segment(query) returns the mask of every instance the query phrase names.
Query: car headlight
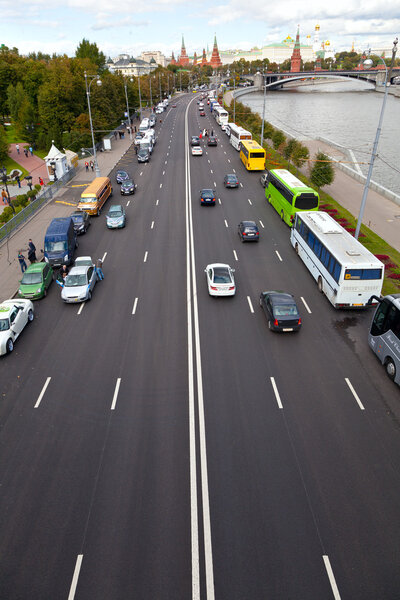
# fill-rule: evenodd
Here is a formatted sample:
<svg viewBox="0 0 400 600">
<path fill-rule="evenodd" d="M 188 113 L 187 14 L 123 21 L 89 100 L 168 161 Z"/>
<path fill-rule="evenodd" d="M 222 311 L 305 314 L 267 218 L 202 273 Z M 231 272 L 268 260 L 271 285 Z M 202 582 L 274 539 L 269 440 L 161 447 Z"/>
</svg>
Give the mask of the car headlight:
<svg viewBox="0 0 400 600">
<path fill-rule="evenodd" d="M 44 259 L 47 264 L 49 261 L 48 257 L 46 256 L 45 255 Z"/>
<path fill-rule="evenodd" d="M 68 254 L 65 254 L 64 259 L 66 261 L 68 261 L 69 258 Z"/>
<path fill-rule="evenodd" d="M 40 293 L 42 291 L 41 287 L 37 289 L 36 292 L 36 293 Z"/>
</svg>

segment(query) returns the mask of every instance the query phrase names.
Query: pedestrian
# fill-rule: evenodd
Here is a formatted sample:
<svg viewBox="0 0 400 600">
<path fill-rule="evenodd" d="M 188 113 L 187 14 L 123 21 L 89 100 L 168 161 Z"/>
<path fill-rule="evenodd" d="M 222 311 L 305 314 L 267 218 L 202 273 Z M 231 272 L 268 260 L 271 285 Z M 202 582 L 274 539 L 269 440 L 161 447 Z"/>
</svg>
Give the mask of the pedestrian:
<svg viewBox="0 0 400 600">
<path fill-rule="evenodd" d="M 135 146 L 135 154 L 139 153 L 138 152 L 138 146 L 135 144 L 134 148 Z"/>
<path fill-rule="evenodd" d="M 89 162 L 87 161 L 85 161 L 85 170 L 88 171 L 89 169 Z"/>
<path fill-rule="evenodd" d="M 24 153 L 27 158 L 28 156 L 28 151 L 27 147 L 24 147 Z"/>
<path fill-rule="evenodd" d="M 24 255 L 23 255 L 21 250 L 19 250 L 18 253 L 18 258 L 20 266 L 22 273 L 27 269 L 27 267 Z"/>
<path fill-rule="evenodd" d="M 134 128 L 135 134 L 137 132 L 137 128 L 135 125 Z"/>
<path fill-rule="evenodd" d="M 201 141 L 202 137 L 202 132 L 200 132 L 199 138 Z"/>
<path fill-rule="evenodd" d="M 42 187 L 44 184 L 44 182 L 42 178 L 40 177 L 38 179 L 39 181 L 39 183 Z"/>
<path fill-rule="evenodd" d="M 117 133 L 115 130 L 114 134 L 114 138 L 117 139 Z"/>
<path fill-rule="evenodd" d="M 29 151 L 31 155 L 32 157 L 33 155 L 33 150 L 32 146 L 29 147 Z"/>
<path fill-rule="evenodd" d="M 18 184 L 18 187 L 21 188 L 21 184 L 19 175 L 17 175 L 16 180 Z"/>
<path fill-rule="evenodd" d="M 1 196 L 2 196 L 2 200 L 4 204 L 8 204 L 8 197 L 6 192 L 5 189 L 2 189 Z"/>
<path fill-rule="evenodd" d="M 99 281 L 104 279 L 104 274 L 102 270 L 103 261 L 99 258 L 96 263 L 96 270 L 97 276 Z"/>
<path fill-rule="evenodd" d="M 94 170 L 94 163 L 91 159 L 90 163 L 90 167 L 93 172 Z"/>
<path fill-rule="evenodd" d="M 37 261 L 36 254 L 36 248 L 32 241 L 32 239 L 29 239 L 28 248 L 28 258 L 32 264 Z"/>
<path fill-rule="evenodd" d="M 63 282 L 67 276 L 68 274 L 68 268 L 65 264 L 61 266 L 60 271 L 58 276 L 59 280 Z"/>
<path fill-rule="evenodd" d="M 211 132 L 211 136 L 214 136 L 214 132 L 212 128 Z"/>
<path fill-rule="evenodd" d="M 20 149 L 19 144 L 16 144 L 16 149 L 18 156 L 20 153 Z"/>
</svg>

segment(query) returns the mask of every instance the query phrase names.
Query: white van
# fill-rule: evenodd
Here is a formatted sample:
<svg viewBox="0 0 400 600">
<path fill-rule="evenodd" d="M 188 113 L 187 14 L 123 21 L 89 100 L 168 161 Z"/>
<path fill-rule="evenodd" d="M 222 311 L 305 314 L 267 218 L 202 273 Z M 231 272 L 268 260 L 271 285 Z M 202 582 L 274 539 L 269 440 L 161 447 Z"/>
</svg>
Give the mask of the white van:
<svg viewBox="0 0 400 600">
<path fill-rule="evenodd" d="M 146 131 L 149 129 L 150 129 L 150 123 L 148 118 L 144 118 L 141 122 L 139 127 L 139 131 L 145 132 Z"/>
</svg>

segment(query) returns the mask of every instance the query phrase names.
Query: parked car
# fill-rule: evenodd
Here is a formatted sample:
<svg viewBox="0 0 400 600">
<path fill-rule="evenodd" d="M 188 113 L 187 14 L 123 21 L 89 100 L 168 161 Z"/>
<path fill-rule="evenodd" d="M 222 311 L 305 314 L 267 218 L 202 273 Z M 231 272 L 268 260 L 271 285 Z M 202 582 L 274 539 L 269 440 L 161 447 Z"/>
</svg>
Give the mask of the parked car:
<svg viewBox="0 0 400 600">
<path fill-rule="evenodd" d="M 130 177 L 128 173 L 124 170 L 118 170 L 116 174 L 116 181 L 118 184 L 122 184 L 123 181 L 126 181 L 130 179 Z"/>
<path fill-rule="evenodd" d="M 148 149 L 146 148 L 140 148 L 138 151 L 137 155 L 137 159 L 138 163 L 141 163 L 148 162 L 150 158 L 150 153 Z"/>
<path fill-rule="evenodd" d="M 34 299 L 39 299 L 45 297 L 48 289 L 53 280 L 54 276 L 52 267 L 48 264 L 44 262 L 37 262 L 30 265 L 24 273 L 20 282 L 18 293 L 19 298 Z"/>
<path fill-rule="evenodd" d="M 191 136 L 191 146 L 196 146 L 200 145 L 200 138 L 197 136 Z"/>
<path fill-rule="evenodd" d="M 61 297 L 64 302 L 71 303 L 83 302 L 91 299 L 93 290 L 97 280 L 97 274 L 94 266 L 75 266 L 71 268 L 62 285 Z"/>
<path fill-rule="evenodd" d="M 203 150 L 201 146 L 193 146 L 191 150 L 192 155 L 195 156 L 201 156 L 203 154 Z"/>
<path fill-rule="evenodd" d="M 253 221 L 241 221 L 238 226 L 238 234 L 242 241 L 243 242 L 248 241 L 252 241 L 259 242 L 259 230 L 257 224 Z"/>
<path fill-rule="evenodd" d="M 215 205 L 215 191 L 211 189 L 202 189 L 200 192 L 200 201 L 201 205 Z"/>
<path fill-rule="evenodd" d="M 207 145 L 210 146 L 217 146 L 217 138 L 214 136 L 209 136 L 207 140 Z"/>
<path fill-rule="evenodd" d="M 145 133 L 141 131 L 137 131 L 137 133 L 135 135 L 135 145 L 138 146 L 139 146 L 141 141 L 143 138 L 145 134 Z"/>
<path fill-rule="evenodd" d="M 294 298 L 292 294 L 279 291 L 266 291 L 261 293 L 260 298 L 260 304 L 268 320 L 269 329 L 280 332 L 293 332 L 300 330 L 302 324 L 300 315 Z"/>
<path fill-rule="evenodd" d="M 83 234 L 87 232 L 87 230 L 91 223 L 90 216 L 86 211 L 78 211 L 72 212 L 71 217 L 73 221 L 74 229 L 77 235 Z"/>
<path fill-rule="evenodd" d="M 73 221 L 71 217 L 62 217 L 52 219 L 46 231 L 44 242 L 44 261 L 52 266 L 68 265 L 72 263 L 75 250 L 78 246 Z"/>
<path fill-rule="evenodd" d="M 226 174 L 224 178 L 224 186 L 227 188 L 238 188 L 239 186 L 239 182 L 237 176 L 234 174 Z"/>
<path fill-rule="evenodd" d="M 231 296 L 235 295 L 236 289 L 234 275 L 235 270 L 231 268 L 228 264 L 217 263 L 207 265 L 205 270 L 207 281 L 209 295 L 214 296 Z"/>
<path fill-rule="evenodd" d="M 120 189 L 121 195 L 131 195 L 135 194 L 135 189 L 136 191 L 137 186 L 132 179 L 123 182 Z"/>
<path fill-rule="evenodd" d="M 34 310 L 33 303 L 27 299 L 9 299 L 0 303 L 0 355 L 13 352 L 14 347 L 14 343 L 28 323 L 33 321 L 34 317 Z"/>
<path fill-rule="evenodd" d="M 111 205 L 106 216 L 106 223 L 108 228 L 111 229 L 121 228 L 125 227 L 126 223 L 126 216 L 124 207 L 121 205 Z"/>
<path fill-rule="evenodd" d="M 75 267 L 80 266 L 91 266 L 95 267 L 91 257 L 89 256 L 84 256 L 80 257 L 77 257 L 74 262 L 74 265 Z"/>
</svg>

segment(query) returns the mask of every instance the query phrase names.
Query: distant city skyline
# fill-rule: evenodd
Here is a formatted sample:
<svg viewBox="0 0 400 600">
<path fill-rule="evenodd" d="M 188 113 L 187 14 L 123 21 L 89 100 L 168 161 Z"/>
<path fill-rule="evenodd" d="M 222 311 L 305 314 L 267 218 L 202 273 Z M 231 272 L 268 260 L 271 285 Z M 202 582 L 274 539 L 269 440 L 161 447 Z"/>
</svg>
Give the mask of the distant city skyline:
<svg viewBox="0 0 400 600">
<path fill-rule="evenodd" d="M 400 0 L 385 4 L 372 0 L 362 4 L 353 0 L 337 0 L 332 7 L 314 0 L 304 4 L 289 0 L 272 5 L 254 0 L 249 0 L 245 3 L 234 0 L 227 0 L 223 3 L 209 6 L 185 3 L 181 0 L 150 0 L 144 4 L 137 1 L 128 5 L 116 0 L 112 4 L 105 0 L 88 0 L 83 4 L 77 0 L 66 0 L 61 7 L 39 0 L 22 0 L 17 6 L 9 0 L 2 0 L 2 29 L 0 43 L 10 47 L 17 47 L 22 55 L 40 51 L 50 54 L 56 53 L 72 56 L 83 37 L 96 44 L 107 57 L 125 53 L 135 56 L 144 51 L 157 50 L 169 57 L 173 51 L 176 57 L 179 53 L 183 34 L 188 55 L 199 54 L 204 47 L 212 49 L 214 33 L 217 37 L 219 50 L 245 50 L 280 42 L 289 35 L 294 38 L 299 24 L 302 43 L 306 43 L 307 35 L 313 36 L 316 24 L 320 25 L 320 41 L 329 40 L 331 49 L 337 52 L 351 49 L 353 43 L 356 50 L 364 51 L 369 47 L 390 48 L 395 37 L 400 35 Z"/>
</svg>

